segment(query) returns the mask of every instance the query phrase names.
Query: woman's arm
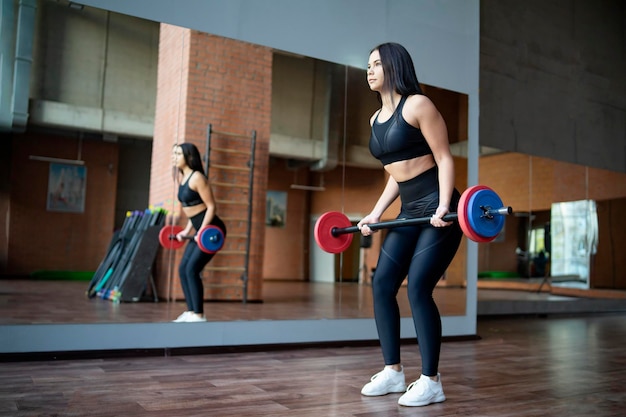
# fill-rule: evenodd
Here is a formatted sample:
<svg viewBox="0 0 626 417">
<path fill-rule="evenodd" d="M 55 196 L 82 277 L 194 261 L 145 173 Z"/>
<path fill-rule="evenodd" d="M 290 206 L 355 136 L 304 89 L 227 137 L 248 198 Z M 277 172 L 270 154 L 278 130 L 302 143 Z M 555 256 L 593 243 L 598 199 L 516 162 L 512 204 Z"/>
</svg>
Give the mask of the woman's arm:
<svg viewBox="0 0 626 417">
<path fill-rule="evenodd" d="M 419 127 L 427 141 L 433 153 L 434 160 L 438 167 L 440 201 L 435 216 L 439 218 L 434 226 L 452 224 L 449 222 L 444 222 L 440 219 L 448 213 L 455 181 L 454 161 L 450 150 L 447 129 L 445 122 L 442 116 L 430 99 L 422 95 L 410 96 L 407 102 L 410 118 L 410 123 Z"/>
<path fill-rule="evenodd" d="M 200 173 L 198 174 L 194 173 L 189 180 L 189 187 L 198 193 L 207 208 L 205 215 L 202 222 L 201 229 L 209 225 L 213 219 L 216 211 L 216 206 L 214 197 L 207 177 Z"/>
<path fill-rule="evenodd" d="M 189 219 L 188 221 L 184 229 L 185 230 L 183 230 L 177 234 L 177 239 L 180 240 L 184 239 L 185 237 L 190 236 L 193 228 L 192 222 Z"/>
</svg>

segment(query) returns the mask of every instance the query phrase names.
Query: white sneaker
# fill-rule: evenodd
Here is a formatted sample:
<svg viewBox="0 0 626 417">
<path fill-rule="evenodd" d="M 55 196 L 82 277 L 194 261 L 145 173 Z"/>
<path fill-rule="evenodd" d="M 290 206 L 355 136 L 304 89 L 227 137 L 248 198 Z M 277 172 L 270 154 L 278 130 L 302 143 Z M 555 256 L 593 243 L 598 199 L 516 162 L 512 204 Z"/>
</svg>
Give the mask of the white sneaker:
<svg viewBox="0 0 626 417">
<path fill-rule="evenodd" d="M 430 379 L 430 377 L 423 375 L 416 381 L 410 384 L 405 394 L 400 397 L 397 404 L 404 406 L 424 406 L 433 403 L 439 403 L 446 400 L 442 387 L 440 374 L 437 374 L 437 382 Z"/>
<path fill-rule="evenodd" d="M 205 317 L 192 312 L 190 312 L 186 317 L 184 321 L 188 323 L 193 322 L 205 322 L 207 321 Z"/>
<path fill-rule="evenodd" d="M 185 322 L 187 318 L 187 316 L 191 314 L 193 312 L 189 311 L 185 311 L 176 318 L 173 322 Z"/>
<path fill-rule="evenodd" d="M 387 367 L 386 366 L 383 370 L 371 377 L 371 381 L 364 386 L 361 391 L 361 394 L 365 396 L 379 396 L 391 393 L 397 393 L 404 392 L 406 389 L 405 376 L 403 370 L 399 371 L 399 372 Z"/>
</svg>

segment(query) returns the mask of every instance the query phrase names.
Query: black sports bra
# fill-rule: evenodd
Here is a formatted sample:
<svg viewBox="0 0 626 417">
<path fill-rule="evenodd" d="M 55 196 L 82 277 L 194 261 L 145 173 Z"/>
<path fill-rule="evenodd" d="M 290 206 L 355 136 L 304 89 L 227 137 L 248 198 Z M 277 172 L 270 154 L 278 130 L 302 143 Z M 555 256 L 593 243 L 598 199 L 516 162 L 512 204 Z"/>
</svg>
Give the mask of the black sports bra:
<svg viewBox="0 0 626 417">
<path fill-rule="evenodd" d="M 189 182 L 190 178 L 194 175 L 196 171 L 195 171 L 188 177 L 187 181 L 179 186 L 178 193 L 178 199 L 183 207 L 195 206 L 204 203 L 200 196 L 197 192 L 192 190 L 189 186 Z"/>
<path fill-rule="evenodd" d="M 417 157 L 432 154 L 432 151 L 427 142 L 420 129 L 413 126 L 406 122 L 402 116 L 402 110 L 407 97 L 403 96 L 393 114 L 386 122 L 379 123 L 377 115 L 372 126 L 369 147 L 371 154 L 385 165 L 398 161 L 407 160 Z"/>
</svg>

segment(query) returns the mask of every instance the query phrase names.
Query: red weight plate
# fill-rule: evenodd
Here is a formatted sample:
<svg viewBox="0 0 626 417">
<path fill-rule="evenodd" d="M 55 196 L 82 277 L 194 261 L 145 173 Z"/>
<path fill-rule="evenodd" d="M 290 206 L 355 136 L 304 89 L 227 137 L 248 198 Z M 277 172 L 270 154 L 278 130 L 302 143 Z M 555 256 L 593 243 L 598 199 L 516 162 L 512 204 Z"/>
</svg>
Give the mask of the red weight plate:
<svg viewBox="0 0 626 417">
<path fill-rule="evenodd" d="M 173 237 L 184 229 L 180 226 L 176 225 L 166 225 L 160 230 L 159 235 L 159 241 L 162 246 L 167 249 L 177 249 L 181 248 L 184 244 L 184 242 L 178 240 Z"/>
<path fill-rule="evenodd" d="M 351 245 L 353 237 L 351 233 L 334 236 L 332 234 L 333 228 L 344 228 L 352 226 L 350 220 L 343 214 L 339 212 L 326 212 L 316 222 L 314 229 L 314 236 L 317 243 L 320 248 L 329 253 L 340 253 L 346 250 Z"/>
<path fill-rule="evenodd" d="M 198 247 L 203 251 L 207 253 L 216 253 L 222 248 L 225 241 L 223 231 L 219 227 L 212 225 L 208 225 L 202 229 L 198 234 Z"/>
<path fill-rule="evenodd" d="M 463 192 L 460 199 L 457 210 L 458 220 L 460 226 L 464 234 L 473 241 L 480 243 L 485 243 L 493 239 L 487 239 L 475 233 L 469 222 L 469 217 L 468 204 L 472 195 L 481 190 L 490 188 L 482 185 L 476 185 L 471 187 L 470 187 Z"/>
</svg>

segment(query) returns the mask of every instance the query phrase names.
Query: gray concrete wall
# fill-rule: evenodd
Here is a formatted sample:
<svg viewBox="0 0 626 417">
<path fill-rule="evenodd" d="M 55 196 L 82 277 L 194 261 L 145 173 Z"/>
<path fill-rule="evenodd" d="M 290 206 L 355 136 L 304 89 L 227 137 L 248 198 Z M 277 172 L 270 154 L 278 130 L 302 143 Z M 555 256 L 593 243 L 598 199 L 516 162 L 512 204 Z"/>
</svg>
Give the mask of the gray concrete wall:
<svg viewBox="0 0 626 417">
<path fill-rule="evenodd" d="M 30 95 L 31 116 L 29 122 L 33 124 L 133 136 L 148 139 L 152 138 L 155 108 L 159 23 L 92 8 L 77 9 L 69 8 L 65 3 L 46 0 L 39 0 Z"/>
<path fill-rule="evenodd" d="M 480 8 L 480 144 L 506 150 L 626 173 L 626 3 L 621 0 L 482 0 Z"/>
<path fill-rule="evenodd" d="M 402 43 L 413 56 L 420 81 L 427 84 L 473 95 L 478 81 L 478 0 L 278 0 L 186 0 L 182 2 L 167 0 L 80 0 L 83 4 L 151 20 L 189 28 L 229 38 L 236 39 L 318 59 L 365 69 L 370 49 L 382 42 L 393 41 Z"/>
</svg>

